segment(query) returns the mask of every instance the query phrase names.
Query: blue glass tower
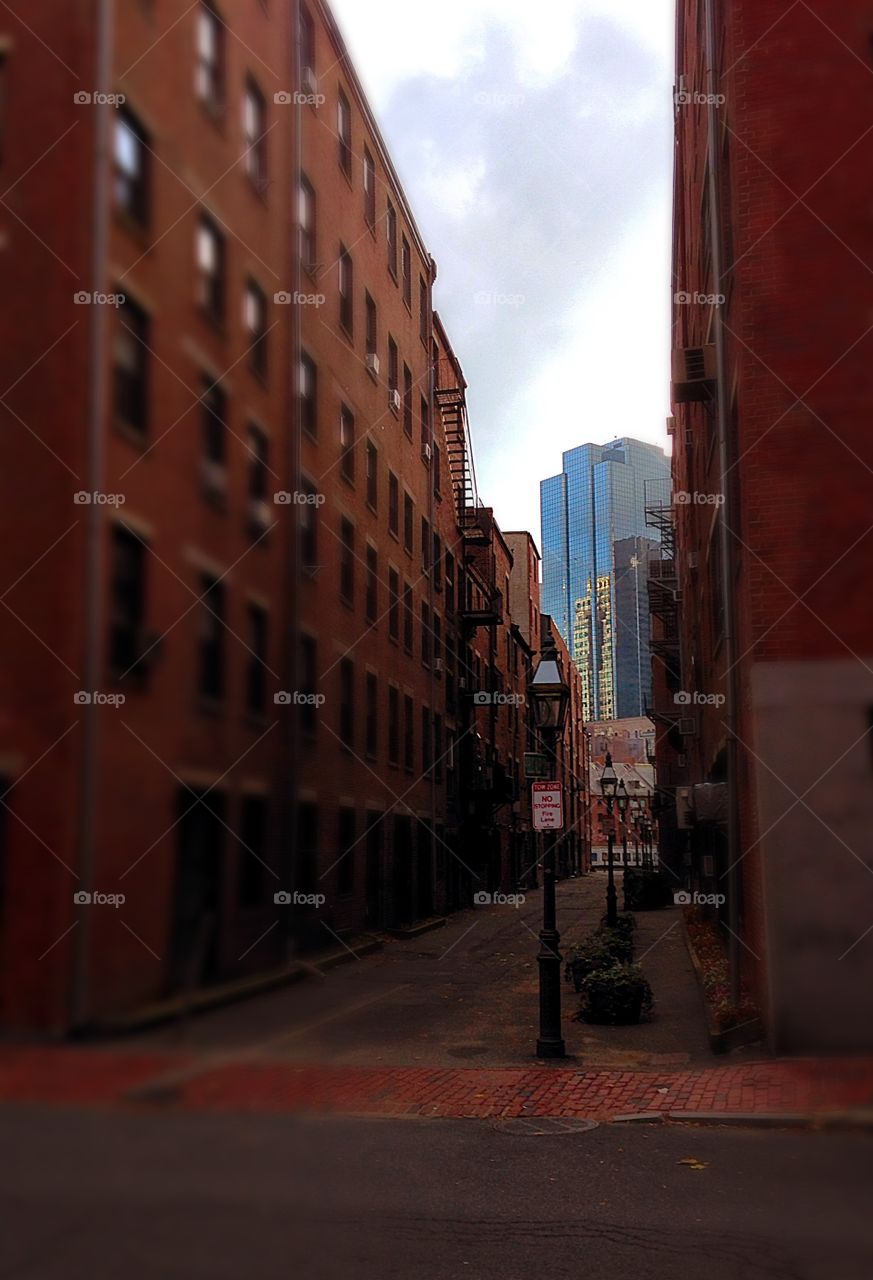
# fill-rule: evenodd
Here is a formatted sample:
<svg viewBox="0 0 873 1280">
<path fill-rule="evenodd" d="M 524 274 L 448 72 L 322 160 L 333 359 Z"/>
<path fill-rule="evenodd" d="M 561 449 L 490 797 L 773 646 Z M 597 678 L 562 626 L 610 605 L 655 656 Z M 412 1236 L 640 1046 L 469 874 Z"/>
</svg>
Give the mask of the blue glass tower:
<svg viewBox="0 0 873 1280">
<path fill-rule="evenodd" d="M 652 695 L 648 627 L 646 557 L 659 535 L 645 524 L 645 504 L 670 502 L 670 460 L 658 446 L 623 437 L 604 445 L 585 444 L 563 454 L 563 472 L 541 482 L 541 541 L 543 556 L 542 610 L 553 617 L 582 676 L 585 720 L 612 719 L 643 715 Z"/>
</svg>

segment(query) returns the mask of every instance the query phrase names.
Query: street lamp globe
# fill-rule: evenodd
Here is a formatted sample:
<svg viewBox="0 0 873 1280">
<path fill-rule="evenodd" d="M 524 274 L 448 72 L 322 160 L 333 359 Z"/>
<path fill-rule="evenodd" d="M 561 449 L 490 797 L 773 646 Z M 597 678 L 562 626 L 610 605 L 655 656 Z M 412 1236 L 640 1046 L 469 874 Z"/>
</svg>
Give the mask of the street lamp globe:
<svg viewBox="0 0 873 1280">
<path fill-rule="evenodd" d="M 610 802 L 615 795 L 617 786 L 617 776 L 613 766 L 611 754 L 607 752 L 603 771 L 600 780 L 601 794 Z"/>
<path fill-rule="evenodd" d="M 556 648 L 553 640 L 547 639 L 544 643 L 541 655 L 529 687 L 529 694 L 535 723 L 539 729 L 559 733 L 564 727 L 570 696 L 570 688 L 563 678 Z"/>
<path fill-rule="evenodd" d="M 616 802 L 619 814 L 623 817 L 626 811 L 629 799 L 623 778 L 618 785 L 616 793 Z"/>
</svg>

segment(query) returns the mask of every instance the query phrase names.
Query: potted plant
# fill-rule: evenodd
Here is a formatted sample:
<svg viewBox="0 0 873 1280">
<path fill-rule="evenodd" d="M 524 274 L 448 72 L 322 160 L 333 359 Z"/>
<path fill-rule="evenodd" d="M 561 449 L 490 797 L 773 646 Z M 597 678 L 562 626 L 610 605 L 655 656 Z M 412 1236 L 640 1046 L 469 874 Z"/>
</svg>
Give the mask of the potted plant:
<svg viewBox="0 0 873 1280">
<path fill-rule="evenodd" d="M 630 964 L 615 964 L 610 967 L 591 971 L 582 978 L 580 985 L 581 1002 L 579 1015 L 590 1023 L 612 1025 L 627 1025 L 637 1023 L 651 1012 L 653 1001 L 651 989 L 639 966 Z"/>
<path fill-rule="evenodd" d="M 609 940 L 600 934 L 595 934 L 569 950 L 566 955 L 565 970 L 565 980 L 572 981 L 575 991 L 580 993 L 582 980 L 595 970 L 612 967 L 617 961 Z"/>
</svg>

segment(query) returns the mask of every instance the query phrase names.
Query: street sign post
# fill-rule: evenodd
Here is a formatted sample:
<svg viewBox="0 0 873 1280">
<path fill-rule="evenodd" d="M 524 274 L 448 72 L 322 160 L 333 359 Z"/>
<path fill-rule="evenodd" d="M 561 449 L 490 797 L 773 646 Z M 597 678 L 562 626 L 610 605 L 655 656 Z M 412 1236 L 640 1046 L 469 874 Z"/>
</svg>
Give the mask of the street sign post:
<svg viewBox="0 0 873 1280">
<path fill-rule="evenodd" d="M 540 831 L 561 830 L 564 825 L 562 787 L 558 782 L 534 782 L 532 786 L 533 829 Z"/>
</svg>

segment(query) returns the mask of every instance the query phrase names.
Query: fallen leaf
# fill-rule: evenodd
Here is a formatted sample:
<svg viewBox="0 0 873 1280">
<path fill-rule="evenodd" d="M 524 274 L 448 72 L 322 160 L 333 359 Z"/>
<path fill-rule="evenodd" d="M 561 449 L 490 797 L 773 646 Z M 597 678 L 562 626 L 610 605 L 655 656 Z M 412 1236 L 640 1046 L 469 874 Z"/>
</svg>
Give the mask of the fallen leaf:
<svg viewBox="0 0 873 1280">
<path fill-rule="evenodd" d="M 697 1171 L 702 1170 L 708 1167 L 708 1162 L 701 1162 L 693 1157 L 687 1157 L 677 1161 L 677 1164 L 686 1166 Z"/>
</svg>

